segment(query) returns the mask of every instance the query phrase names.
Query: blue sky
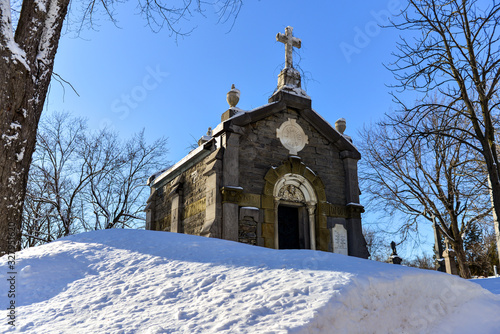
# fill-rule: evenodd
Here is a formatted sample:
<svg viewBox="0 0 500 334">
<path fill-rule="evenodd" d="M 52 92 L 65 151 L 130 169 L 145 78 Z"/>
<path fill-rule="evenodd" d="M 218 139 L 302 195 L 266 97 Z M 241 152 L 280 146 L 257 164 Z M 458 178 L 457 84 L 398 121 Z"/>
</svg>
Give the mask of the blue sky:
<svg viewBox="0 0 500 334">
<path fill-rule="evenodd" d="M 277 77 L 285 61 L 284 45 L 275 40 L 276 33 L 284 31 L 286 26 L 293 26 L 294 35 L 302 40 L 302 48 L 295 53 L 294 61 L 306 74 L 302 85 L 312 99 L 312 107 L 332 124 L 341 116 L 347 120 L 347 134 L 357 141 L 358 131 L 396 108 L 389 93 L 391 89 L 386 86 L 395 83 L 392 74 L 382 65 L 392 61 L 391 52 L 395 51 L 399 33 L 395 30 L 379 28 L 378 23 L 387 23 L 387 16 L 396 13 L 405 3 L 401 0 L 313 1 L 281 0 L 246 0 L 235 22 L 217 23 L 216 6 L 205 5 L 205 17 L 197 15 L 180 23 L 179 27 L 187 31 L 194 28 L 189 36 L 176 40 L 165 30 L 154 34 L 137 13 L 133 2 L 116 6 L 118 28 L 102 15 L 95 30 L 84 30 L 78 38 L 71 31 L 62 36 L 54 71 L 72 84 L 79 93 L 79 98 L 67 86 L 64 93 L 59 84 L 53 81 L 46 110 L 68 111 L 87 118 L 91 127 L 96 129 L 106 124 L 117 130 L 124 137 L 145 128 L 147 138 L 151 141 L 161 136 L 169 137 L 169 159 L 174 163 L 188 153 L 188 147 L 205 134 L 209 126 L 214 127 L 220 122 L 220 115 L 227 109 L 226 94 L 233 83 L 242 92 L 238 108 L 247 110 L 266 104 L 277 84 Z"/>
<path fill-rule="evenodd" d="M 266 103 L 276 86 L 278 74 L 284 63 L 284 45 L 275 41 L 275 35 L 289 25 L 294 27 L 294 35 L 302 40 L 302 48 L 294 55 L 294 61 L 309 76 L 303 79 L 307 92 L 312 98 L 313 108 L 332 124 L 341 116 L 347 119 L 347 132 L 356 139 L 356 132 L 371 121 L 378 119 L 393 107 L 387 84 L 392 83 L 392 74 L 382 66 L 391 60 L 390 52 L 395 49 L 397 31 L 377 27 L 377 20 L 384 20 L 384 14 L 403 1 L 328 1 L 314 6 L 303 1 L 262 1 L 246 0 L 231 30 L 231 22 L 218 25 L 214 6 L 206 6 L 206 18 L 197 16 L 179 25 L 186 30 L 194 28 L 190 36 L 176 40 L 166 31 L 154 34 L 145 24 L 131 4 L 117 8 L 118 28 L 102 17 L 96 31 L 84 30 L 78 39 L 70 32 L 62 38 L 56 60 L 55 72 L 74 85 L 81 97 L 76 96 L 67 86 L 65 95 L 54 81 L 47 110 L 66 110 L 87 117 L 92 128 L 108 123 L 124 135 L 144 128 L 151 139 L 165 134 L 170 140 L 170 155 L 172 162 L 181 158 L 187 153 L 187 147 L 205 133 L 208 126 L 214 126 L 220 122 L 220 116 L 228 107 L 225 96 L 233 83 L 241 90 L 240 109 L 251 109 Z"/>
</svg>

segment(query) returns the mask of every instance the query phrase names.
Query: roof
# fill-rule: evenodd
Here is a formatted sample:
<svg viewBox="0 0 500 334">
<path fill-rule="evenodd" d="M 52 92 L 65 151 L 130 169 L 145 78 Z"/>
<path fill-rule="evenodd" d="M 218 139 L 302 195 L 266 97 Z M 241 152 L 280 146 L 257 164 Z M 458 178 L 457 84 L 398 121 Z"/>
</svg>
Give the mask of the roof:
<svg viewBox="0 0 500 334">
<path fill-rule="evenodd" d="M 361 155 L 357 149 L 350 140 L 340 133 L 328 122 L 315 111 L 311 107 L 311 99 L 282 90 L 277 92 L 269 99 L 269 103 L 265 105 L 246 112 L 239 112 L 216 128 L 216 132 L 214 136 L 222 131 L 226 131 L 231 128 L 231 125 L 244 126 L 258 121 L 279 112 L 283 111 L 284 109 L 291 108 L 295 110 L 329 141 L 338 147 L 340 151 L 347 151 L 351 152 L 350 157 L 356 159 L 360 159 Z"/>
<path fill-rule="evenodd" d="M 279 90 L 269 99 L 269 103 L 249 111 L 244 111 L 240 109 L 235 109 L 236 113 L 233 116 L 219 124 L 213 131 L 211 140 L 191 152 L 185 157 L 167 170 L 164 170 L 153 175 L 148 181 L 149 185 L 157 187 L 174 178 L 204 158 L 214 150 L 214 138 L 221 135 L 224 132 L 233 131 L 233 126 L 237 126 L 241 127 L 258 121 L 288 108 L 294 109 L 320 133 L 341 151 L 343 157 L 349 157 L 355 159 L 360 159 L 361 155 L 353 143 L 340 133 L 328 122 L 315 111 L 311 107 L 311 99 L 307 96 L 296 94 L 292 91 Z"/>
</svg>

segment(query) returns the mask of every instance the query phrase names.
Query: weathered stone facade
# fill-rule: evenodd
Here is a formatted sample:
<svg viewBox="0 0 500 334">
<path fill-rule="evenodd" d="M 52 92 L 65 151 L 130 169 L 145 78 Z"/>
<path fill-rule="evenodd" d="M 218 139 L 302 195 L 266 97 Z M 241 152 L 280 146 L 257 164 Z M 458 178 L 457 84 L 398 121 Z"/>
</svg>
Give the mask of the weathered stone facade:
<svg viewBox="0 0 500 334">
<path fill-rule="evenodd" d="M 146 208 L 148 229 L 192 234 L 219 238 L 272 248 L 305 248 L 334 252 L 366 258 L 368 254 L 361 228 L 361 215 L 363 208 L 359 203 L 359 192 L 357 174 L 357 161 L 362 157 L 348 137 L 343 135 L 345 121 L 339 119 L 336 130 L 311 108 L 311 100 L 300 87 L 300 77 L 293 68 L 285 68 L 280 75 L 280 84 L 276 93 L 269 99 L 268 104 L 250 111 L 243 111 L 235 107 L 239 97 L 239 91 L 233 88 L 228 95 L 229 109 L 222 114 L 221 123 L 199 141 L 200 146 L 171 168 L 150 178 L 151 195 Z"/>
<path fill-rule="evenodd" d="M 346 254 L 363 257 L 367 256 L 364 239 L 361 233 L 361 213 L 363 209 L 359 202 L 359 193 L 357 177 L 357 162 L 360 158 L 360 154 L 348 139 L 332 127 L 310 108 L 311 99 L 286 92 L 280 91 L 271 98 L 268 105 L 246 112 L 231 109 L 223 114 L 222 121 L 214 130 L 210 139 L 169 170 L 149 181 L 152 191 L 148 204 L 148 229 L 176 232 L 215 237 L 273 248 L 279 248 L 278 213 L 280 205 L 295 207 L 305 227 L 303 239 L 308 239 L 301 247 L 329 251 L 347 248 Z M 289 120 L 302 129 L 307 139 L 307 144 L 295 155 L 290 155 L 277 136 L 277 129 Z M 345 230 L 346 240 L 342 240 L 342 230 Z M 295 199 L 290 193 L 298 194 Z"/>
</svg>

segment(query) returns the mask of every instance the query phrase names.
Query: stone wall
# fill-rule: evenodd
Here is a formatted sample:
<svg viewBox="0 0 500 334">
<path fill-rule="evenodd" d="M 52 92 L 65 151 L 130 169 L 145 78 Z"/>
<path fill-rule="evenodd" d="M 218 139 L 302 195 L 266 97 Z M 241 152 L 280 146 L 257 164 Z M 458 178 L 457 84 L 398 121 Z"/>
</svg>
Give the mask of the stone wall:
<svg viewBox="0 0 500 334">
<path fill-rule="evenodd" d="M 265 183 L 264 177 L 271 166 L 277 167 L 285 161 L 289 154 L 288 150 L 281 145 L 280 141 L 276 136 L 276 129 L 289 118 L 296 119 L 308 137 L 309 143 L 297 154 L 305 165 L 310 168 L 320 177 L 324 184 L 326 193 L 327 201 L 334 204 L 345 205 L 346 201 L 344 193 L 344 167 L 338 150 L 319 133 L 293 109 L 288 108 L 287 112 L 277 113 L 246 127 L 245 133 L 240 140 L 240 185 L 246 193 L 261 194 Z"/>
<path fill-rule="evenodd" d="M 242 217 L 244 218 L 240 219 L 239 226 L 239 236 L 238 240 L 239 242 L 253 245 L 257 245 L 257 224 L 258 224 L 255 220 L 250 217 Z"/>
<path fill-rule="evenodd" d="M 153 209 L 154 215 L 152 218 L 153 221 L 151 225 L 151 229 L 159 231 L 165 231 L 169 232 L 171 224 L 171 198 L 167 196 L 170 192 L 171 188 L 171 183 L 156 189 L 154 203 L 155 204 Z"/>
<path fill-rule="evenodd" d="M 180 220 L 180 225 L 177 232 L 189 234 L 199 235 L 205 219 L 206 197 L 206 176 L 204 176 L 206 165 L 205 160 L 202 160 L 175 178 L 158 188 L 156 192 L 153 221 L 151 225 L 151 229 L 161 231 L 170 231 L 174 230 L 171 225 L 172 219 L 175 219 L 175 214 L 172 210 L 172 200 L 174 196 L 179 195 L 179 205 L 178 213 Z"/>
<path fill-rule="evenodd" d="M 254 245 L 263 245 L 259 241 L 259 236 L 261 233 L 260 212 L 259 208 L 253 207 L 241 207 L 239 211 L 238 237 L 238 242 Z"/>
<path fill-rule="evenodd" d="M 239 202 L 243 205 L 254 205 L 260 207 L 262 216 L 261 225 L 257 224 L 255 228 L 249 221 L 240 216 L 239 231 L 241 242 L 254 244 L 254 242 L 270 248 L 274 248 L 274 223 L 275 216 L 274 199 L 267 188 L 274 186 L 265 179 L 272 167 L 278 168 L 282 175 L 286 170 L 301 175 L 311 182 L 317 190 L 318 202 L 315 225 L 317 249 L 328 251 L 332 250 L 331 237 L 327 221 L 327 216 L 338 216 L 334 211 L 340 208 L 345 210 L 346 201 L 345 190 L 345 169 L 339 150 L 293 109 L 289 108 L 283 112 L 274 114 L 244 127 L 240 142 L 239 164 L 240 168 L 239 184 L 243 189 L 244 196 L 260 195 L 261 203 L 258 205 L 244 199 Z M 282 145 L 276 134 L 276 130 L 289 119 L 295 119 L 308 137 L 308 144 L 296 155 L 300 158 L 289 160 L 289 150 Z M 245 235 L 253 235 L 258 226 L 257 241 L 251 240 Z M 342 212 L 341 216 L 347 216 L 347 212 Z"/>
<path fill-rule="evenodd" d="M 203 161 L 195 165 L 184 173 L 183 190 L 183 208 L 181 218 L 182 219 L 183 233 L 190 234 L 199 235 L 205 219 L 206 198 L 206 176 L 203 175 L 205 170 L 206 164 L 204 160 Z"/>
</svg>

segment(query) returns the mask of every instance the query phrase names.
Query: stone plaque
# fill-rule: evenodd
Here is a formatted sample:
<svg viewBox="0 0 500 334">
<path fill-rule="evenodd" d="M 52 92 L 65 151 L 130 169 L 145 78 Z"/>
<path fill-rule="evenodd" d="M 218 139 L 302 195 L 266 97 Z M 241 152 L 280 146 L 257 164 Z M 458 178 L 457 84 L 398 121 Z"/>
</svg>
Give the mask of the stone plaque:
<svg viewBox="0 0 500 334">
<path fill-rule="evenodd" d="M 301 125 L 297 124 L 295 119 L 289 119 L 285 122 L 277 130 L 277 138 L 279 138 L 283 146 L 288 149 L 290 154 L 294 155 L 303 149 L 308 142 L 308 137 L 300 126 Z"/>
<path fill-rule="evenodd" d="M 335 226 L 331 229 L 332 233 L 333 245 L 333 252 L 339 254 L 348 255 L 347 232 L 344 226 L 340 224 L 335 224 Z"/>
</svg>

